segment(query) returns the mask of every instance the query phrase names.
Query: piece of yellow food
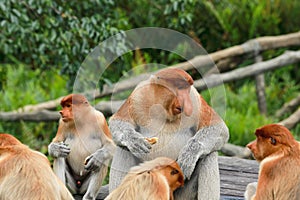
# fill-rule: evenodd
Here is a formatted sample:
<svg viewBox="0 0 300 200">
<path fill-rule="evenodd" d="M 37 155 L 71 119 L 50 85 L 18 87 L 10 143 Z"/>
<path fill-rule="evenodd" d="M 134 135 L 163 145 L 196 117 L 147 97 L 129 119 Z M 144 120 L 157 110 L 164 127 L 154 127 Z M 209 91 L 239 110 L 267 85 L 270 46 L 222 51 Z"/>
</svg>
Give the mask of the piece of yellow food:
<svg viewBox="0 0 300 200">
<path fill-rule="evenodd" d="M 151 138 L 145 138 L 146 140 L 147 141 L 152 145 L 156 143 L 157 143 L 158 139 L 157 137 L 153 137 Z"/>
</svg>

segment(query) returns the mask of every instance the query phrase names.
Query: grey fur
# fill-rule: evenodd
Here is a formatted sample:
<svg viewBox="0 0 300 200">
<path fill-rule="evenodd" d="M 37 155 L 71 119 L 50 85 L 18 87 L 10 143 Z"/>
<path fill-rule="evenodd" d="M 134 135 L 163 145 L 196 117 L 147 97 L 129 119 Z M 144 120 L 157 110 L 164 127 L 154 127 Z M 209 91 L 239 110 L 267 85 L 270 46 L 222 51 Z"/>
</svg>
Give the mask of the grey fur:
<svg viewBox="0 0 300 200">
<path fill-rule="evenodd" d="M 61 142 L 53 142 L 48 145 L 48 149 L 49 155 L 53 157 L 53 158 L 64 157 L 64 158 L 68 156 L 70 152 L 70 148 L 65 144 Z"/>
<path fill-rule="evenodd" d="M 212 152 L 219 150 L 229 138 L 228 130 L 224 122 L 211 126 L 200 129 L 187 143 L 185 147 L 183 148 L 179 154 L 177 161 L 184 173 L 185 179 L 190 179 L 198 160 L 208 155 Z"/>
<path fill-rule="evenodd" d="M 121 147 L 125 147 L 126 148 L 135 156 L 139 158 L 143 155 L 141 154 L 149 153 L 151 148 L 151 145 L 146 141 L 144 136 L 143 136 L 138 132 L 133 129 L 129 124 L 129 123 L 118 120 L 112 120 L 110 125 L 111 131 L 115 133 L 113 134 L 112 134 L 115 144 Z"/>
<path fill-rule="evenodd" d="M 106 148 L 103 148 L 99 149 L 95 152 L 86 158 L 86 162 L 85 169 L 89 171 L 95 171 L 99 169 L 103 165 L 108 166 L 111 159 L 113 155 L 112 152 L 108 151 Z"/>
<path fill-rule="evenodd" d="M 257 182 L 251 182 L 253 183 L 249 183 L 246 188 L 246 190 L 244 194 L 245 200 L 251 200 L 251 198 L 255 195 L 257 187 Z"/>
<path fill-rule="evenodd" d="M 151 137 L 150 131 L 142 127 L 135 127 L 128 122 L 111 118 L 110 127 L 115 143 L 118 145 L 112 162 L 110 174 L 109 188 L 110 192 L 117 187 L 130 168 L 137 165 L 144 160 L 150 160 L 160 156 L 166 156 L 177 160 L 182 169 L 186 179 L 184 188 L 180 189 L 175 192 L 175 200 L 197 199 L 206 200 L 218 200 L 220 197 L 220 185 L 218 165 L 217 155 L 216 151 L 220 149 L 229 138 L 228 128 L 223 121 L 215 125 L 202 128 L 196 132 L 196 128 L 192 126 L 188 128 L 182 128 L 167 136 L 170 141 L 163 147 L 156 147 L 154 150 L 149 148 L 149 152 L 145 151 L 144 137 Z"/>
</svg>

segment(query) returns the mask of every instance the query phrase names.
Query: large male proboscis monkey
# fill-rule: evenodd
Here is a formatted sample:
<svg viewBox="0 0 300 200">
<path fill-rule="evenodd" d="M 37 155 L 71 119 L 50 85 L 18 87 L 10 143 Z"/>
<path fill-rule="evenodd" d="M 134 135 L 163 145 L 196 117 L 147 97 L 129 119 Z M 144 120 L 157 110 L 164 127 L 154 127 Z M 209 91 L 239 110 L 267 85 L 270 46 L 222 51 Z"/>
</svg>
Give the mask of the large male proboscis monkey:
<svg viewBox="0 0 300 200">
<path fill-rule="evenodd" d="M 46 156 L 41 153 L 31 149 L 22 143 L 12 135 L 4 133 L 0 133 L 0 199 L 3 200 L 53 200 L 71 200 L 73 199 L 72 195 L 58 177 L 54 173 Z"/>
<path fill-rule="evenodd" d="M 260 167 L 257 185 L 254 183 L 250 183 L 247 187 L 245 194 L 246 200 L 298 200 L 300 197 L 300 144 L 294 138 L 290 131 L 284 126 L 277 124 L 269 124 L 257 129 L 255 133 L 257 139 L 247 145 L 247 146 L 252 152 L 256 160 L 260 162 Z"/>
<path fill-rule="evenodd" d="M 140 199 L 141 200 L 145 199 L 150 200 L 173 200 L 173 192 L 184 184 L 184 179 L 183 174 L 178 164 L 173 160 L 169 158 L 165 157 L 159 157 L 155 159 L 150 161 L 146 161 L 138 166 L 132 167 L 128 173 L 124 178 L 121 184 L 114 190 L 113 190 L 105 200 L 136 200 Z"/>
<path fill-rule="evenodd" d="M 115 149 L 115 145 L 111 139 L 111 135 L 105 118 L 102 113 L 94 109 L 83 95 L 77 94 L 70 94 L 63 98 L 61 101 L 62 110 L 60 112 L 61 116 L 57 133 L 54 139 L 48 147 L 49 154 L 54 158 L 53 169 L 58 176 L 68 187 L 72 194 L 77 194 L 84 195 L 82 199 L 95 199 L 99 191 L 103 181 L 107 173 L 109 163 L 111 160 Z"/>
<path fill-rule="evenodd" d="M 144 161 L 148 161 L 160 157 L 168 157 L 177 161 L 183 172 L 185 180 L 185 186 L 175 191 L 174 199 L 210 199 L 217 200 L 220 196 L 220 182 L 218 165 L 217 152 L 229 138 L 228 128 L 223 121 L 214 110 L 210 107 L 193 86 L 193 80 L 191 76 L 183 70 L 175 68 L 167 68 L 159 71 L 153 75 L 146 81 L 139 84 L 121 107 L 111 118 L 109 123 L 113 138 L 117 146 L 115 154 L 112 163 L 110 174 L 109 188 L 110 192 L 119 185 L 131 167 L 135 166 Z M 153 137 L 158 138 L 157 142 L 151 145 L 146 138 L 151 138 Z"/>
</svg>

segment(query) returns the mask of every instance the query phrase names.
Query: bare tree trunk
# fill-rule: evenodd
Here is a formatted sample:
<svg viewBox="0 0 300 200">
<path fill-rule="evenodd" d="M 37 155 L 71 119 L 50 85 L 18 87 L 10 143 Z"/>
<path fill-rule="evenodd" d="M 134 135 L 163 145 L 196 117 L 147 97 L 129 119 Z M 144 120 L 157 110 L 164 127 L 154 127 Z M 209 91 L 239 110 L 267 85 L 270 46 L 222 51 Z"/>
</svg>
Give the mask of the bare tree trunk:
<svg viewBox="0 0 300 200">
<path fill-rule="evenodd" d="M 262 74 L 255 75 L 256 88 L 256 92 L 258 103 L 259 110 L 261 114 L 266 115 L 267 113 L 266 97 L 265 90 L 265 80 L 263 72 Z M 262 57 L 261 55 L 257 55 L 255 58 L 255 62 L 258 63 L 262 61 Z"/>
</svg>

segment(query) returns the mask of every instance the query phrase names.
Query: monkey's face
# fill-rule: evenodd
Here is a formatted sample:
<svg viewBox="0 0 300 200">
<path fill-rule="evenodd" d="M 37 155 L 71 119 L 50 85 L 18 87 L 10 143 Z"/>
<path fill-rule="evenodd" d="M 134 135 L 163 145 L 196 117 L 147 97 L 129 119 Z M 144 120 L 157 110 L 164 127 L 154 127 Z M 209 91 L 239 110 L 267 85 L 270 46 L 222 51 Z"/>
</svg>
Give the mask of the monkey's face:
<svg viewBox="0 0 300 200">
<path fill-rule="evenodd" d="M 279 132 L 270 134 L 271 133 L 266 134 L 262 134 L 261 129 L 258 129 L 255 134 L 256 134 L 256 140 L 248 144 L 247 146 L 251 151 L 253 154 L 253 155 L 257 161 L 261 161 L 265 158 L 286 148 L 288 148 L 282 142 L 282 136 L 281 138 L 282 133 Z"/>
<path fill-rule="evenodd" d="M 183 113 L 187 116 L 191 115 L 193 111 L 193 107 L 192 102 L 190 95 L 191 87 L 183 89 L 175 89 L 175 90 L 164 87 L 161 88 L 163 88 L 160 96 L 162 96 L 164 101 L 163 104 L 168 113 L 169 118 L 174 118 L 178 117 L 181 113 Z"/>
<path fill-rule="evenodd" d="M 180 187 L 184 185 L 184 179 L 183 174 L 179 166 L 175 163 L 171 165 L 169 165 L 161 170 L 165 177 L 166 177 L 170 187 L 172 191 L 173 191 Z"/>
<path fill-rule="evenodd" d="M 79 119 L 80 117 L 84 116 L 84 115 L 87 110 L 88 109 L 85 109 L 89 107 L 89 103 L 87 99 L 82 95 L 78 94 L 70 94 L 62 99 L 61 102 L 62 110 L 59 112 L 63 121 L 66 122 L 74 121 L 75 118 Z"/>
<path fill-rule="evenodd" d="M 63 121 L 66 122 L 73 121 L 74 119 L 73 115 L 72 108 L 73 107 L 71 103 L 68 102 L 64 104 L 62 110 L 59 112 Z"/>
</svg>

